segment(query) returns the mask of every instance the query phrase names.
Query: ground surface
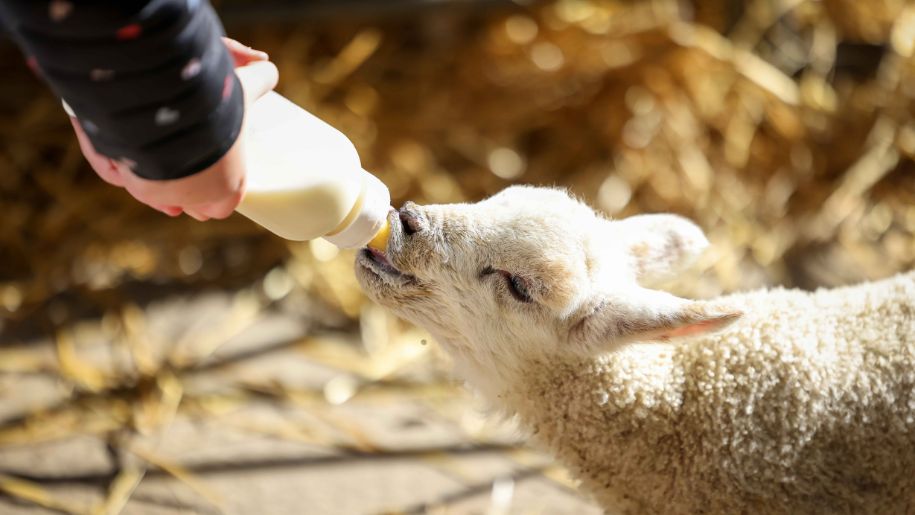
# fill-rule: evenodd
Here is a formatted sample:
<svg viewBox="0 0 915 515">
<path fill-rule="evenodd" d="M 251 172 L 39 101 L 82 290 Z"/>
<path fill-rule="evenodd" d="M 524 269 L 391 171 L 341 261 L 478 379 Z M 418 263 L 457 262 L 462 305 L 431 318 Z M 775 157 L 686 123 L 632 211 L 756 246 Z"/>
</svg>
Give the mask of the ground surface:
<svg viewBox="0 0 915 515">
<path fill-rule="evenodd" d="M 66 336 L 4 349 L 5 364 L 0 375 L 0 433 L 0 485 L 15 495 L 0 495 L 0 513 L 91 512 L 107 499 L 115 462 L 121 471 L 135 464 L 147 472 L 124 505 L 123 513 L 336 514 L 425 513 L 450 514 L 596 514 L 600 511 L 572 489 L 567 477 L 547 457 L 524 446 L 517 432 L 508 426 L 486 423 L 475 402 L 442 371 L 433 344 L 423 345 L 419 334 L 385 344 L 372 355 L 360 347 L 359 337 L 344 332 L 316 334 L 300 316 L 275 310 L 259 311 L 223 341 L 211 355 L 190 370 L 173 373 L 181 392 L 179 407 L 163 415 L 164 395 L 135 398 L 119 409 L 115 392 L 83 392 L 76 402 L 71 384 L 89 380 L 93 366 L 109 375 L 124 362 L 124 331 L 106 331 L 104 322 L 88 320 Z M 143 332 L 154 355 L 180 340 L 198 343 L 238 319 L 238 301 L 227 294 L 216 293 L 151 304 L 143 310 Z M 136 425 L 146 412 L 146 436 L 118 427 Z M 119 435 L 131 442 L 115 452 L 106 444 Z M 110 422 L 124 408 L 131 414 L 131 423 Z M 62 338 L 77 357 L 60 359 Z M 58 406 L 39 418 L 40 407 Z M 46 508 L 22 499 L 30 495 Z M 367 316 L 388 320 L 381 312 Z"/>
</svg>

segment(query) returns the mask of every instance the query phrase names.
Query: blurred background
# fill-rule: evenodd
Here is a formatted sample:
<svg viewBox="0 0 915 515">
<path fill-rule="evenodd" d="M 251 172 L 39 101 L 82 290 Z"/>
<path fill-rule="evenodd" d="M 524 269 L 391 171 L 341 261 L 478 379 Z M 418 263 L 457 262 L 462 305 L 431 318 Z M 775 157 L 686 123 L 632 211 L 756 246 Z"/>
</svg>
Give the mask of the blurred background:
<svg viewBox="0 0 915 515">
<path fill-rule="evenodd" d="M 399 321 L 362 297 L 351 271 L 353 256 L 323 242 L 295 243 L 279 240 L 240 216 L 208 223 L 165 217 L 101 182 L 85 164 L 60 104 L 28 70 L 14 45 L 0 39 L 0 415 L 0 513 L 293 513 L 586 514 L 599 512 L 549 458 L 532 449 L 510 424 L 488 420 L 481 404 L 451 378 L 446 360 L 425 332 Z M 278 91 L 343 131 L 357 146 L 365 166 L 389 184 L 396 206 L 408 199 L 423 203 L 474 201 L 514 183 L 566 186 L 612 217 L 663 211 L 689 216 L 707 231 L 713 246 L 690 274 L 669 288 L 699 298 L 776 284 L 811 289 L 886 277 L 915 264 L 915 6 L 904 0 L 507 1 L 493 0 L 225 0 L 215 3 L 230 36 L 269 53 L 281 71 Z"/>
</svg>

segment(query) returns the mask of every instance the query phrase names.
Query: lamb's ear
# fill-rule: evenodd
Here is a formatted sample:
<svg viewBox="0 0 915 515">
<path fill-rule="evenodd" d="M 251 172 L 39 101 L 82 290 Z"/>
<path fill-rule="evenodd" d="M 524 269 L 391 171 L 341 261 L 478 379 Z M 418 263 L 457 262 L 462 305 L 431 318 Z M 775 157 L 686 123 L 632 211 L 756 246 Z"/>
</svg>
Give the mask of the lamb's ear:
<svg viewBox="0 0 915 515">
<path fill-rule="evenodd" d="M 692 222 L 680 216 L 669 214 L 649 214 L 635 216 L 612 222 L 621 238 L 633 266 L 637 280 L 643 284 L 649 284 L 669 278 L 685 268 L 708 246 L 708 241 L 700 228 Z"/>
<path fill-rule="evenodd" d="M 581 317 L 572 327 L 571 340 L 590 350 L 600 350 L 616 344 L 640 341 L 664 341 L 676 338 L 712 332 L 723 328 L 737 320 L 743 313 L 739 310 L 703 301 L 691 301 L 660 291 L 637 287 L 615 297 L 606 297 L 594 304 L 589 313 Z"/>
</svg>

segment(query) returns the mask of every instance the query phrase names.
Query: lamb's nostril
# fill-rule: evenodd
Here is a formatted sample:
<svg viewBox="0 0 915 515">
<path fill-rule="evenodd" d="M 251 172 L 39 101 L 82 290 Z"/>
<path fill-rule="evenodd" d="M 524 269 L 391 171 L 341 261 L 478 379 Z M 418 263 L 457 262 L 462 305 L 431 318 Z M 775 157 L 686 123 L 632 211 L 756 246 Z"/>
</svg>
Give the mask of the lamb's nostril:
<svg viewBox="0 0 915 515">
<path fill-rule="evenodd" d="M 399 216 L 405 235 L 412 235 L 422 230 L 422 224 L 418 216 L 411 212 L 406 210 L 399 211 Z"/>
</svg>

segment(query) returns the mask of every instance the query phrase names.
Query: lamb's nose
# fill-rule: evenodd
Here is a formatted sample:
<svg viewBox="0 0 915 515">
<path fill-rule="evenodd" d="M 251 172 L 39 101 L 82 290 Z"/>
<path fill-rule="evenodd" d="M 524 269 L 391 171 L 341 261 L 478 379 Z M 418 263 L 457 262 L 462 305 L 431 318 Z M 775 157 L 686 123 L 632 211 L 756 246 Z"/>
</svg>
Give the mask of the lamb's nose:
<svg viewBox="0 0 915 515">
<path fill-rule="evenodd" d="M 424 228 L 425 221 L 419 213 L 418 211 L 418 207 L 415 203 L 407 201 L 404 205 L 398 212 L 400 221 L 402 225 L 403 231 L 406 235 L 412 235 L 416 233 L 421 232 Z"/>
</svg>

